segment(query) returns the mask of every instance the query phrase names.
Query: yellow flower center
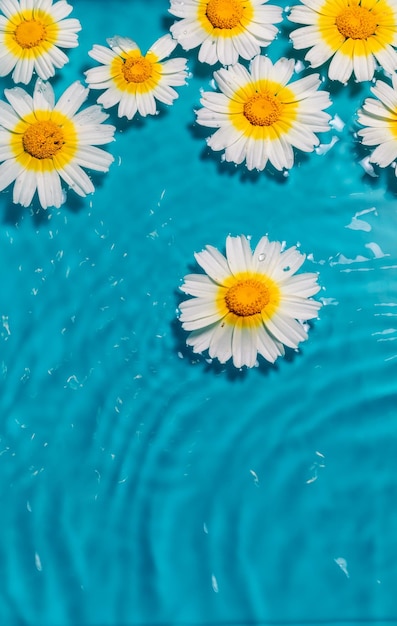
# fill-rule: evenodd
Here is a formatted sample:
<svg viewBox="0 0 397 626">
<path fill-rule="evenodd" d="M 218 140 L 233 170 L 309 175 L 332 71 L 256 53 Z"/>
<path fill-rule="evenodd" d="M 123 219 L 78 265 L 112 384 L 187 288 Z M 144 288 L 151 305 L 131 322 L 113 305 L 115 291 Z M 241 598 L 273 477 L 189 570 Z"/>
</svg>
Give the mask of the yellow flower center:
<svg viewBox="0 0 397 626">
<path fill-rule="evenodd" d="M 242 4 L 240 0 L 209 0 L 207 4 L 206 15 L 209 21 L 214 28 L 225 29 L 233 29 L 239 24 L 244 12 Z"/>
<path fill-rule="evenodd" d="M 22 142 L 24 150 L 33 157 L 39 159 L 45 159 L 52 158 L 62 147 L 65 143 L 65 139 L 63 131 L 58 125 L 48 119 L 47 121 L 38 121 L 30 125 L 23 135 Z"/>
<path fill-rule="evenodd" d="M 140 55 L 138 56 L 128 57 L 125 61 L 122 67 L 122 71 L 125 79 L 128 83 L 142 83 L 149 79 L 152 75 L 153 67 L 151 62 L 147 60 L 144 56 Z"/>
<path fill-rule="evenodd" d="M 282 105 L 278 98 L 269 92 L 263 92 L 254 95 L 248 99 L 244 105 L 243 113 L 247 120 L 254 126 L 270 126 L 279 120 L 282 112 Z"/>
<path fill-rule="evenodd" d="M 336 17 L 336 25 L 339 31 L 344 37 L 354 39 L 366 39 L 375 33 L 377 26 L 376 19 L 369 9 L 360 6 L 353 6 L 345 9 Z"/>
<path fill-rule="evenodd" d="M 42 43 L 46 40 L 46 28 L 41 22 L 35 19 L 31 19 L 23 21 L 17 25 L 14 35 L 16 41 L 21 48 L 28 49 L 35 47 Z"/>
<path fill-rule="evenodd" d="M 229 288 L 225 296 L 226 305 L 229 311 L 239 316 L 245 317 L 255 315 L 261 312 L 270 301 L 270 291 L 262 281 L 255 279 L 244 279 L 239 281 Z"/>
</svg>

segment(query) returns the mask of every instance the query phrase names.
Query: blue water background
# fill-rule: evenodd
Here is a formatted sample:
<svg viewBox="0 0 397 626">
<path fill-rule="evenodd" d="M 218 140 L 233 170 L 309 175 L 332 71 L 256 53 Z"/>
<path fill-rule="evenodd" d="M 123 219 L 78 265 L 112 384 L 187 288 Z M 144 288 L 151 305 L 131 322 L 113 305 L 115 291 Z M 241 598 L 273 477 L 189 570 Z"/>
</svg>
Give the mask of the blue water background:
<svg viewBox="0 0 397 626">
<path fill-rule="evenodd" d="M 0 624 L 7 626 L 247 625 L 256 624 L 350 624 L 366 621 L 379 625 L 397 620 L 397 419 L 396 386 L 397 346 L 397 183 L 392 168 L 370 177 L 359 163 L 368 154 L 355 140 L 355 112 L 369 92 L 369 85 L 332 86 L 334 128 L 320 139 L 325 144 L 338 140 L 326 154 L 299 154 L 288 178 L 271 172 L 254 173 L 222 163 L 220 155 L 207 150 L 205 138 L 211 131 L 194 125 L 201 89 L 210 89 L 212 68 L 196 63 L 197 50 L 188 54 L 192 76 L 172 108 L 161 107 L 159 116 L 126 122 L 111 112 L 110 122 L 117 124 L 116 142 L 108 146 L 116 159 L 108 175 L 93 175 L 97 193 L 83 201 L 69 192 L 67 204 L 58 210 L 23 209 L 12 204 L 11 188 L 0 194 L 1 339 L 0 482 Z M 182 276 L 197 269 L 192 253 L 209 243 L 222 249 L 228 233 L 251 235 L 254 244 L 263 235 L 300 247 L 308 255 L 303 270 L 319 272 L 324 306 L 301 349 L 271 367 L 261 360 L 259 367 L 241 372 L 191 353 L 176 317 Z M 86 54 L 92 45 L 116 34 L 131 36 L 146 50 L 172 24 L 166 0 L 95 1 L 76 0 L 74 14 L 82 23 L 79 48 L 70 52 L 70 62 L 53 81 L 57 95 L 93 64 Z M 267 51 L 272 59 L 294 55 L 286 27 Z"/>
</svg>

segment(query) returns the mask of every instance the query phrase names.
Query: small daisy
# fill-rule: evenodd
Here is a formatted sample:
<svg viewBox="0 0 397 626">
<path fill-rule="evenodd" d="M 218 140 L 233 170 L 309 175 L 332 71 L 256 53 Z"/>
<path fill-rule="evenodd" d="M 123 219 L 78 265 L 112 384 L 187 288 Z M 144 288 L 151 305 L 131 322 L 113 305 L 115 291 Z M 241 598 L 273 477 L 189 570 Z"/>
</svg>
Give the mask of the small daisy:
<svg viewBox="0 0 397 626">
<path fill-rule="evenodd" d="M 184 19 L 173 24 L 170 30 L 172 35 L 186 51 L 200 46 L 198 60 L 212 65 L 218 62 L 224 65 L 231 65 L 237 63 L 239 56 L 248 60 L 261 53 L 261 47 L 266 47 L 272 42 L 279 30 L 273 25 L 282 21 L 282 8 L 271 5 L 264 6 L 268 0 L 171 0 L 169 12 L 173 15 Z"/>
<path fill-rule="evenodd" d="M 314 133 L 328 130 L 330 116 L 322 111 L 331 104 L 327 91 L 316 91 L 321 82 L 318 74 L 312 74 L 289 84 L 294 68 L 295 60 L 282 58 L 273 65 L 267 57 L 259 55 L 251 61 L 249 72 L 242 64 L 237 64 L 227 69 L 223 68 L 214 73 L 214 79 L 222 93 L 204 92 L 200 101 L 204 108 L 197 111 L 197 122 L 201 125 L 219 129 L 207 141 L 208 145 L 216 151 L 225 149 L 225 160 L 239 164 L 246 160 L 247 169 L 263 170 L 269 160 L 277 170 L 292 168 L 294 160 L 293 147 L 306 152 L 312 151 L 319 143 L 319 139 Z"/>
<path fill-rule="evenodd" d="M 226 238 L 226 258 L 214 247 L 206 245 L 206 250 L 195 254 L 196 260 L 207 274 L 191 274 L 186 276 L 180 290 L 194 297 L 180 304 L 180 320 L 184 329 L 190 332 L 187 343 L 195 352 L 200 353 L 208 349 L 210 358 L 217 358 L 222 364 L 232 358 L 235 368 L 255 366 L 258 353 L 271 363 L 284 353 L 284 345 L 296 349 L 299 343 L 308 338 L 307 331 L 302 322 L 316 317 L 322 303 L 309 299 L 320 290 L 315 272 L 294 275 L 304 262 L 305 256 L 292 247 L 283 251 L 280 242 L 270 242 L 267 237 L 262 237 L 253 253 L 246 236 L 230 237 Z"/>
<path fill-rule="evenodd" d="M 5 95 L 9 103 L 0 102 L 0 192 L 15 181 L 13 192 L 13 202 L 29 207 L 36 191 L 42 208 L 52 206 L 59 207 L 65 200 L 65 195 L 62 190 L 60 177 L 80 196 L 94 192 L 94 186 L 82 167 L 101 172 L 107 172 L 114 158 L 110 154 L 95 146 L 112 142 L 116 127 L 101 124 L 108 117 L 98 105 L 92 105 L 76 113 L 87 97 L 90 90 L 77 81 L 68 88 L 55 104 L 54 92 L 50 84 L 37 79 L 32 97 L 20 87 L 5 90 Z"/>
<path fill-rule="evenodd" d="M 371 91 L 378 99 L 367 98 L 364 103 L 363 108 L 358 113 L 358 122 L 365 127 L 357 132 L 361 139 L 363 144 L 369 146 L 377 146 L 369 158 L 369 161 L 383 167 L 387 166 L 394 162 L 397 158 L 397 77 L 395 73 L 392 77 L 392 87 L 379 79 L 371 89 Z"/>
<path fill-rule="evenodd" d="M 293 31 L 290 35 L 295 49 L 311 48 L 304 57 L 314 68 L 320 66 L 332 57 L 328 72 L 329 79 L 347 83 L 353 72 L 358 82 L 372 80 L 376 66 L 375 59 L 386 72 L 393 73 L 397 68 L 397 54 L 394 48 L 397 44 L 397 0 L 302 0 L 303 4 L 292 7 L 289 19 L 293 22 L 306 25 Z"/>
<path fill-rule="evenodd" d="M 52 0 L 0 0 L 0 10 L 4 15 L 0 15 L 0 76 L 6 76 L 13 70 L 12 78 L 14 82 L 28 84 L 31 79 L 34 70 L 43 81 L 53 76 L 56 68 L 62 68 L 68 61 L 68 56 L 59 48 L 72 48 L 78 46 L 77 33 L 82 29 L 79 20 L 70 18 L 65 19 L 73 9 L 65 0 L 61 0 L 53 4 Z"/>
<path fill-rule="evenodd" d="M 177 44 L 169 34 L 159 38 L 144 56 L 135 42 L 127 38 L 116 36 L 106 40 L 111 49 L 100 45 L 95 45 L 88 55 L 104 65 L 96 67 L 85 72 L 87 82 L 92 89 L 103 89 L 107 90 L 98 98 L 98 102 L 107 108 L 118 104 L 118 116 L 132 119 L 137 112 L 142 116 L 152 115 L 156 114 L 156 99 L 170 106 L 179 94 L 171 87 L 186 84 L 186 58 L 175 58 L 164 61 L 172 52 Z"/>
</svg>

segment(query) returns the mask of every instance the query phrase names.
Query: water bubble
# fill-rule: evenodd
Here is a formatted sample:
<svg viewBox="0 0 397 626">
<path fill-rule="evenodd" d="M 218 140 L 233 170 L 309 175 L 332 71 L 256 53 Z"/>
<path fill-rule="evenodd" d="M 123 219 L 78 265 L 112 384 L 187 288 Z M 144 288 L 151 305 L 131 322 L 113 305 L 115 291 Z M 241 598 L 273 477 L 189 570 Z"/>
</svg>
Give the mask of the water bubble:
<svg viewBox="0 0 397 626">
<path fill-rule="evenodd" d="M 265 260 L 266 256 L 266 254 L 262 253 L 261 252 L 258 256 L 258 260 L 261 262 Z"/>
</svg>

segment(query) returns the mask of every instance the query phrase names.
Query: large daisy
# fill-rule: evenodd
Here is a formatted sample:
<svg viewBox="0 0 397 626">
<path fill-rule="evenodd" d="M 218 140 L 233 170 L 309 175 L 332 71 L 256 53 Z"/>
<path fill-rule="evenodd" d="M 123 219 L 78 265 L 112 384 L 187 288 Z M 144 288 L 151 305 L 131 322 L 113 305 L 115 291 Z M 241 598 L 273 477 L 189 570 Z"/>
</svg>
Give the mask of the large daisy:
<svg viewBox="0 0 397 626">
<path fill-rule="evenodd" d="M 184 329 L 190 332 L 187 342 L 197 354 L 209 349 L 209 356 L 223 363 L 232 358 L 235 367 L 254 367 L 258 353 L 271 363 L 284 353 L 284 345 L 296 349 L 299 343 L 307 339 L 307 330 L 302 322 L 316 317 L 321 303 L 309 298 L 320 290 L 315 273 L 305 273 L 294 275 L 304 262 L 305 256 L 292 247 L 284 251 L 280 242 L 270 242 L 267 237 L 262 237 L 253 252 L 246 236 L 230 237 L 226 238 L 226 257 L 214 247 L 207 245 L 205 250 L 194 255 L 197 261 L 206 273 L 186 275 L 180 290 L 194 297 L 180 304 L 180 320 Z"/>
<path fill-rule="evenodd" d="M 13 192 L 13 201 L 24 206 L 29 206 L 37 189 L 40 205 L 44 208 L 51 206 L 59 207 L 65 200 L 65 195 L 62 189 L 60 178 L 79 195 L 84 196 L 94 191 L 94 185 L 82 168 L 103 172 L 107 172 L 113 159 L 112 155 L 95 146 L 112 142 L 116 127 L 101 123 L 108 117 L 98 105 L 92 105 L 77 113 L 80 107 L 87 98 L 89 90 L 76 81 L 64 92 L 56 103 L 53 90 L 50 84 L 38 78 L 34 88 L 33 97 L 20 87 L 5 90 L 5 95 L 9 103 L 0 102 L 0 192 L 15 181 Z"/>
<path fill-rule="evenodd" d="M 268 0 L 171 0 L 169 12 L 175 16 L 183 19 L 171 25 L 171 34 L 186 51 L 200 46 L 198 60 L 210 64 L 214 64 L 218 61 L 224 65 L 235 64 L 240 56 L 248 61 L 261 52 L 261 48 L 270 45 L 279 30 L 273 25 L 282 21 L 282 10 L 279 6 L 265 5 Z"/>
<path fill-rule="evenodd" d="M 363 144 L 369 146 L 377 146 L 369 157 L 369 161 L 383 167 L 390 165 L 397 159 L 397 77 L 395 73 L 392 77 L 392 86 L 380 80 L 370 89 L 377 99 L 371 98 L 367 98 L 364 103 L 362 108 L 358 113 L 358 122 L 365 127 L 357 132 L 360 137 Z"/>
<path fill-rule="evenodd" d="M 132 119 L 137 112 L 142 116 L 152 115 L 156 113 L 156 99 L 163 103 L 171 105 L 178 95 L 172 87 L 186 84 L 186 58 L 176 58 L 165 60 L 173 51 L 177 44 L 168 33 L 156 41 L 144 56 L 135 42 L 127 38 L 116 36 L 106 40 L 110 47 L 95 45 L 88 55 L 104 65 L 89 70 L 85 73 L 87 82 L 92 89 L 105 89 L 104 93 L 98 98 L 98 102 L 106 108 L 118 104 L 118 116 Z"/>
<path fill-rule="evenodd" d="M 225 150 L 225 160 L 239 164 L 246 160 L 247 169 L 263 170 L 269 160 L 277 170 L 292 168 L 294 160 L 293 147 L 310 153 L 320 142 L 315 133 L 328 130 L 330 116 L 322 111 L 331 104 L 328 92 L 316 90 L 321 82 L 318 74 L 312 74 L 289 84 L 294 68 L 295 61 L 281 58 L 273 65 L 269 58 L 259 55 L 251 61 L 249 72 L 242 64 L 237 64 L 227 69 L 223 68 L 213 74 L 215 81 L 222 93 L 204 92 L 201 99 L 202 108 L 197 113 L 197 122 L 201 125 L 219 129 L 206 141 L 213 150 Z"/>
<path fill-rule="evenodd" d="M 27 84 L 31 79 L 34 70 L 39 77 L 45 80 L 53 76 L 56 68 L 62 68 L 68 61 L 68 56 L 59 48 L 72 48 L 78 46 L 77 33 L 82 29 L 79 20 L 72 18 L 65 19 L 72 12 L 72 7 L 65 0 L 61 0 L 53 4 L 53 0 L 0 0 L 0 10 L 3 14 L 0 18 L 0 76 L 8 75 L 13 69 L 12 77 L 14 82 Z"/>
<path fill-rule="evenodd" d="M 329 67 L 328 74 L 330 79 L 346 83 L 353 73 L 358 81 L 367 81 L 373 78 L 376 65 L 375 60 L 388 72 L 393 73 L 397 68 L 397 54 L 394 48 L 397 44 L 397 0 L 302 0 L 302 4 L 292 8 L 289 18 L 292 22 L 307 25 L 293 31 L 290 35 L 295 49 L 311 48 L 304 57 L 314 67 L 318 67 L 333 57 Z"/>
</svg>

